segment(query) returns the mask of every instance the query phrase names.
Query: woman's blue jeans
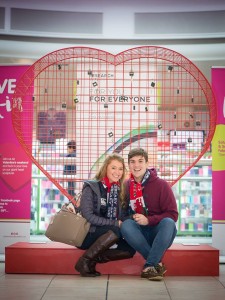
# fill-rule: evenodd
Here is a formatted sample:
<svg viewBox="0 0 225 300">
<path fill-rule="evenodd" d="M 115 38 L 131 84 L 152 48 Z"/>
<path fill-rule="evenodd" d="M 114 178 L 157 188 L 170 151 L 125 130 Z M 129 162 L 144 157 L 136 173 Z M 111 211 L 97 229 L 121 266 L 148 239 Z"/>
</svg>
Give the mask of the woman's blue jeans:
<svg viewBox="0 0 225 300">
<path fill-rule="evenodd" d="M 140 225 L 133 220 L 129 219 L 124 221 L 120 229 L 123 237 L 128 243 L 132 247 L 143 256 L 146 261 L 144 267 L 151 266 L 156 266 L 161 260 L 165 252 L 172 244 L 177 233 L 176 224 L 171 218 L 164 218 L 155 226 L 148 226 L 150 225 L 144 226 Z"/>
</svg>

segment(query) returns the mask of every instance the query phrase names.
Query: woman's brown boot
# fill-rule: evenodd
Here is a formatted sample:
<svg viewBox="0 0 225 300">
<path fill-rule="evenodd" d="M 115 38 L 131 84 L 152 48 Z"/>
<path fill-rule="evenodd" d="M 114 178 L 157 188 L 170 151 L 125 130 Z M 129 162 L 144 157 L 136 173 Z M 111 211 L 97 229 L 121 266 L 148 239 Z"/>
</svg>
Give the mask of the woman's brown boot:
<svg viewBox="0 0 225 300">
<path fill-rule="evenodd" d="M 96 267 L 97 262 L 95 261 L 90 261 L 89 265 L 89 269 L 91 273 L 95 274 L 95 276 L 100 276 L 101 274 L 101 273 L 97 271 L 95 267 Z"/>
<path fill-rule="evenodd" d="M 127 259 L 131 258 L 134 256 L 129 251 L 125 251 L 117 249 L 108 249 L 97 258 L 97 263 L 105 263 L 111 261 Z"/>
<path fill-rule="evenodd" d="M 75 268 L 83 277 L 96 277 L 97 275 L 96 276 L 95 266 L 90 267 L 92 263 L 92 261 L 96 261 L 95 259 L 102 254 L 105 250 L 109 248 L 118 241 L 118 237 L 117 236 L 113 231 L 109 230 L 109 231 L 98 238 L 83 255 L 83 256 L 79 258 L 78 262 L 76 263 Z"/>
</svg>

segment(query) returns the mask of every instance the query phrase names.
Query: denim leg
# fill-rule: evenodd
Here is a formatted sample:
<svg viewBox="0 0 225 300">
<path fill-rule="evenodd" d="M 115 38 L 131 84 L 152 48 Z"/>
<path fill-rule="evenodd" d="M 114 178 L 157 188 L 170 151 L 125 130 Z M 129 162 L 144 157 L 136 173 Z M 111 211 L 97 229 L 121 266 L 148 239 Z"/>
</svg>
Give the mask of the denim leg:
<svg viewBox="0 0 225 300">
<path fill-rule="evenodd" d="M 129 219 L 123 222 L 120 228 L 121 232 L 122 235 L 129 245 L 137 251 L 138 251 L 146 260 L 151 249 L 146 238 L 143 231 L 143 227 L 149 227 L 147 226 L 141 226 L 133 220 Z"/>
<path fill-rule="evenodd" d="M 176 235 L 177 231 L 175 222 L 170 218 L 163 218 L 158 225 L 149 227 L 149 240 L 151 247 L 151 248 L 148 255 L 145 266 L 154 266 L 158 264 L 161 260 L 163 256 L 166 251 L 172 244 Z"/>
</svg>

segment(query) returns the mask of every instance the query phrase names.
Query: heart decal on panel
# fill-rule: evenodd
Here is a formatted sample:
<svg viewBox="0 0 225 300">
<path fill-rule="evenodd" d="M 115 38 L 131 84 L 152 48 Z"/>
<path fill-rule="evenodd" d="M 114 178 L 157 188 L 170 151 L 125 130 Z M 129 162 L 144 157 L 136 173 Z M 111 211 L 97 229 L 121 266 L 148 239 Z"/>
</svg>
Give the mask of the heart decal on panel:
<svg viewBox="0 0 225 300">
<path fill-rule="evenodd" d="M 107 154 L 117 152 L 124 156 L 126 161 L 129 150 L 134 147 L 143 147 L 149 152 L 149 166 L 156 168 L 160 177 L 165 179 L 172 185 L 180 179 L 186 172 L 191 169 L 209 148 L 216 127 L 216 103 L 210 84 L 198 68 L 189 60 L 177 52 L 161 47 L 148 46 L 129 49 L 116 55 L 97 49 L 85 47 L 74 47 L 61 49 L 46 55 L 33 64 L 18 82 L 14 96 L 15 103 L 12 113 L 13 125 L 19 141 L 27 154 L 39 168 L 68 198 L 73 197 L 68 193 L 67 186 L 74 180 L 78 190 L 84 180 L 92 178 Z M 72 139 L 76 146 L 76 156 L 67 156 L 67 143 Z M 27 139 L 31 133 L 33 137 L 32 147 Z M 68 172 L 69 166 L 75 166 L 72 172 Z"/>
</svg>

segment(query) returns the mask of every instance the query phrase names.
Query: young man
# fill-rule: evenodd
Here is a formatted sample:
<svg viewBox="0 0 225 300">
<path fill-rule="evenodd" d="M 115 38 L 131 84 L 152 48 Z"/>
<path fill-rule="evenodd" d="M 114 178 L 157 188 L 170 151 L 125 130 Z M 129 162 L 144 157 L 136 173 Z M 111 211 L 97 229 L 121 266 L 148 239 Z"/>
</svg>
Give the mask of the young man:
<svg viewBox="0 0 225 300">
<path fill-rule="evenodd" d="M 141 148 L 135 148 L 130 151 L 128 155 L 128 163 L 131 175 L 126 185 L 127 196 L 131 210 L 132 218 L 123 222 L 121 228 L 121 232 L 125 240 L 137 251 L 143 256 L 146 261 L 141 274 L 141 278 L 146 278 L 150 280 L 162 280 L 166 269 L 161 260 L 165 252 L 172 245 L 177 232 L 175 221 L 176 222 L 178 218 L 178 212 L 175 198 L 171 188 L 166 181 L 158 177 L 155 169 L 148 169 L 148 155 L 146 151 Z"/>
</svg>

